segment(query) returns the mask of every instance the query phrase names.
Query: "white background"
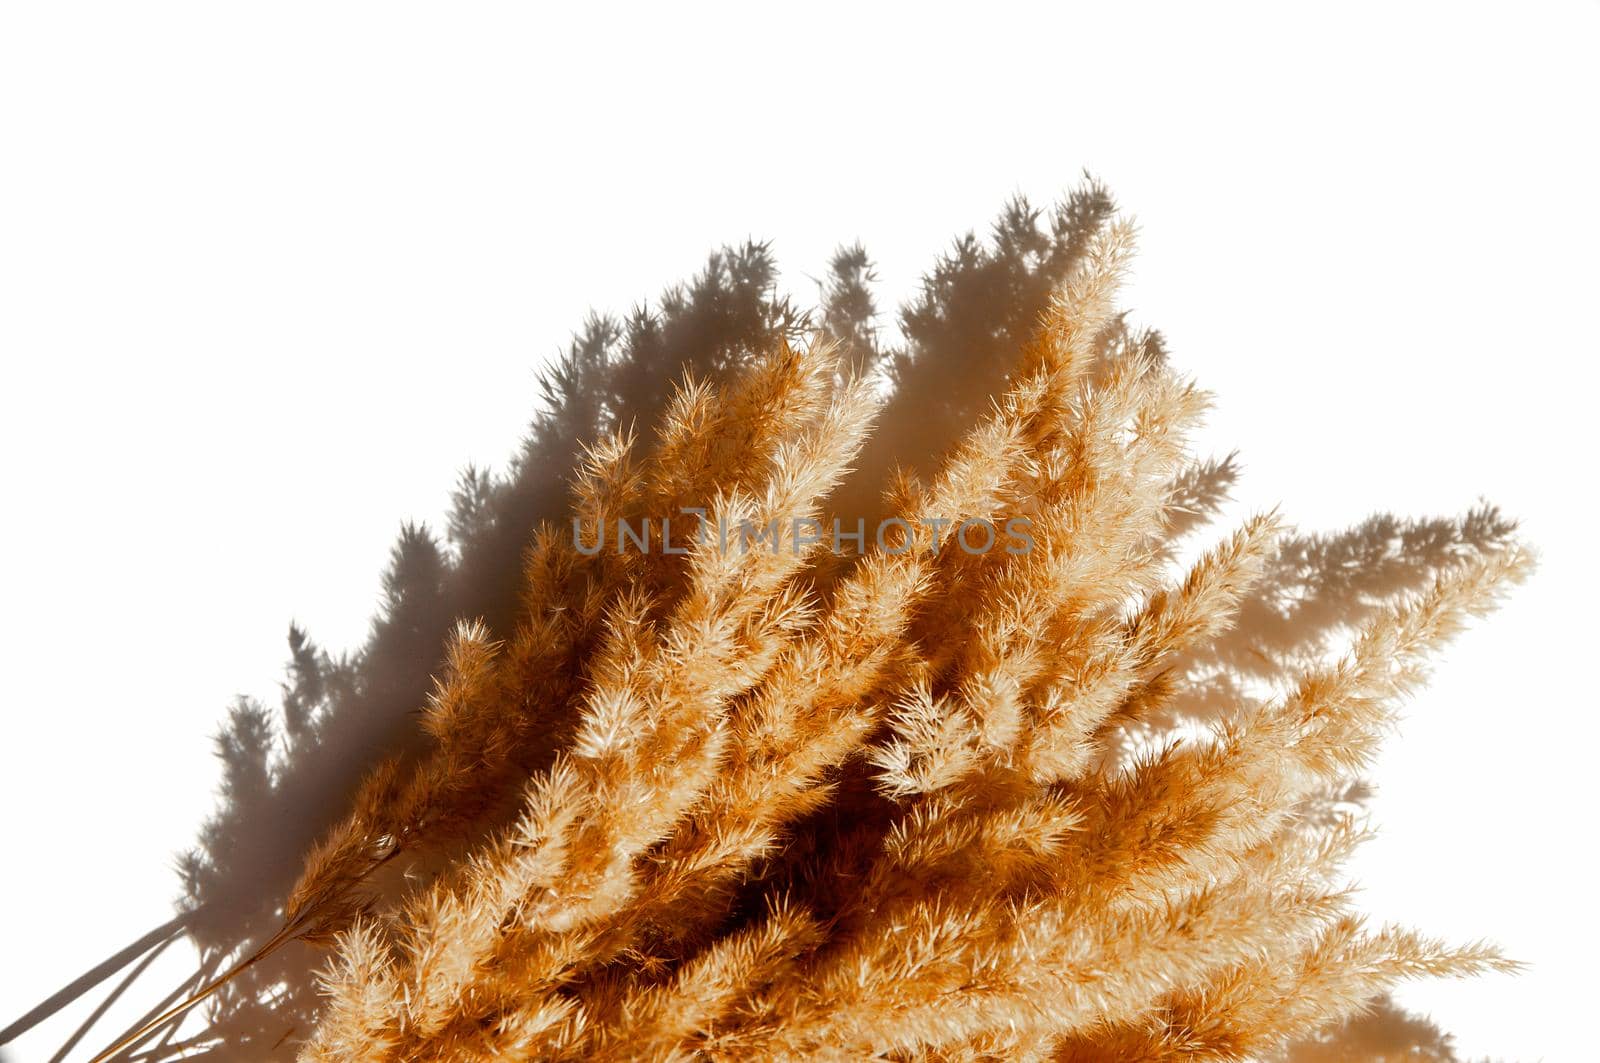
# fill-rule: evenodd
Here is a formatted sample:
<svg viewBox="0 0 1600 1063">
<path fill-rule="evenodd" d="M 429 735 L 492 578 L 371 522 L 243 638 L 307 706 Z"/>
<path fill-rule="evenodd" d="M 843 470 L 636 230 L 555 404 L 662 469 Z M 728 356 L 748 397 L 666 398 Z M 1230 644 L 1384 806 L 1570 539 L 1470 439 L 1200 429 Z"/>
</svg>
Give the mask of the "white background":
<svg viewBox="0 0 1600 1063">
<path fill-rule="evenodd" d="M 1226 7 L 918 5 L 872 13 L 855 4 L 540 11 L 543 5 L 279 3 L 7 4 L 0 10 L 0 478 L 5 591 L 0 614 L 0 1025 L 169 914 L 172 853 L 189 844 L 217 777 L 208 738 L 234 693 L 274 698 L 291 617 L 337 648 L 361 640 L 387 548 L 403 517 L 439 520 L 458 467 L 507 457 L 533 408 L 536 372 L 592 305 L 619 311 L 698 267 L 713 244 L 772 238 L 789 286 L 808 298 L 834 244 L 860 237 L 876 257 L 890 307 L 958 231 L 984 227 L 1014 190 L 1047 203 L 1089 167 L 1143 224 L 1142 257 L 1126 303 L 1219 398 L 1206 444 L 1244 452 L 1244 498 L 1314 528 L 1335 529 L 1375 511 L 1460 512 L 1482 494 L 1522 517 L 1544 560 L 1535 581 L 1452 649 L 1377 770 L 1380 836 L 1359 862 L 1368 908 L 1457 940 L 1487 936 L 1533 966 L 1524 976 L 1405 988 L 1400 997 L 1455 1031 L 1465 1054 L 1593 1059 L 1593 819 L 1596 373 L 1598 7 L 1594 2 Z M 75 1018 L 5 1051 L 42 1060 Z M 145 990 L 177 978 L 177 955 Z"/>
</svg>

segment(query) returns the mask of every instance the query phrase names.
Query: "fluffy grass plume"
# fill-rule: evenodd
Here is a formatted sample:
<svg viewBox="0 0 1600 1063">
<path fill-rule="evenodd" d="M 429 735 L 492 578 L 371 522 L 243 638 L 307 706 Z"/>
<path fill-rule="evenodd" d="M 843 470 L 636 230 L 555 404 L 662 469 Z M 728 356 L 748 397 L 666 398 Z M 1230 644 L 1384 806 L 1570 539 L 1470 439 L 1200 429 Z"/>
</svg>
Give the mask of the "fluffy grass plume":
<svg viewBox="0 0 1600 1063">
<path fill-rule="evenodd" d="M 1264 636 L 1287 570 L 1327 544 L 1292 535 L 1273 513 L 1207 533 L 1233 469 L 1192 456 L 1186 439 L 1207 405 L 1151 336 L 1129 331 L 1114 304 L 1136 233 L 1114 217 L 1094 231 L 987 411 L 953 447 L 898 475 L 884 493 L 888 535 L 809 543 L 801 530 L 857 523 L 829 503 L 868 440 L 882 389 L 829 341 L 783 342 L 721 380 L 685 380 L 651 432 L 594 439 L 574 480 L 572 526 L 545 526 L 527 546 L 515 625 L 458 624 L 421 720 L 427 743 L 377 768 L 309 859 L 264 954 L 295 938 L 328 947 L 320 1015 L 298 1049 L 304 1061 L 900 1059 L 1226 1060 L 1257 1059 L 1356 1019 L 1398 981 L 1513 967 L 1491 949 L 1363 923 L 1340 867 L 1366 830 L 1346 800 L 1434 651 L 1529 570 L 1530 556 L 1491 510 L 1437 526 L 1445 555 L 1415 586 L 1368 609 L 1322 620 L 1318 637 L 1283 647 Z M 1022 519 L 1029 549 L 959 549 L 960 526 L 1004 528 Z M 646 549 L 586 549 L 625 520 L 659 534 L 665 516 L 672 532 Z M 702 531 L 683 510 L 701 509 L 708 527 L 774 528 L 772 545 Z"/>
</svg>

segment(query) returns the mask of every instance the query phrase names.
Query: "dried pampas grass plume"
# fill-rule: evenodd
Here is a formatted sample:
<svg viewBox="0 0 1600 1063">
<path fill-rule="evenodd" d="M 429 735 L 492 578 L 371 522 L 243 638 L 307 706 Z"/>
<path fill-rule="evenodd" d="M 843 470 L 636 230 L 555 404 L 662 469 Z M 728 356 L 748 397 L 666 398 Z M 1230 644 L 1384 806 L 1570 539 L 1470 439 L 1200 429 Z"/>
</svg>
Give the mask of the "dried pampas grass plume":
<svg viewBox="0 0 1600 1063">
<path fill-rule="evenodd" d="M 1510 968 L 1494 950 L 1363 925 L 1339 868 L 1366 830 L 1351 814 L 1317 814 L 1362 771 L 1435 650 L 1529 571 L 1530 554 L 1507 536 L 1459 554 L 1428 584 L 1373 611 L 1318 658 L 1285 665 L 1266 683 L 1237 683 L 1222 713 L 1186 710 L 1286 534 L 1276 514 L 1257 515 L 1204 550 L 1189 541 L 1216 508 L 1205 487 L 1232 478 L 1228 464 L 1196 462 L 1186 441 L 1207 399 L 1169 366 L 1157 339 L 1127 330 L 1114 305 L 1136 235 L 1128 221 L 1101 224 L 987 412 L 923 479 L 905 472 L 887 492 L 890 534 L 853 541 L 842 557 L 801 530 L 855 518 L 828 505 L 869 434 L 880 390 L 824 342 L 778 346 L 727 381 L 684 381 L 647 447 L 629 432 L 595 440 L 575 478 L 574 527 L 545 527 L 527 548 L 520 624 L 499 638 L 478 622 L 459 625 L 423 717 L 428 749 L 383 765 L 306 863 L 280 936 L 330 943 L 320 1020 L 300 1049 L 304 1061 L 806 1059 L 1236 1060 L 1262 1057 L 1355 1015 L 1399 980 Z M 707 523 L 675 520 L 655 550 L 584 549 L 623 522 L 658 522 L 699 506 Z M 965 550 L 954 536 L 966 521 L 993 530 L 1020 518 L 1029 548 Z M 699 530 L 743 525 L 772 530 L 774 550 Z"/>
</svg>

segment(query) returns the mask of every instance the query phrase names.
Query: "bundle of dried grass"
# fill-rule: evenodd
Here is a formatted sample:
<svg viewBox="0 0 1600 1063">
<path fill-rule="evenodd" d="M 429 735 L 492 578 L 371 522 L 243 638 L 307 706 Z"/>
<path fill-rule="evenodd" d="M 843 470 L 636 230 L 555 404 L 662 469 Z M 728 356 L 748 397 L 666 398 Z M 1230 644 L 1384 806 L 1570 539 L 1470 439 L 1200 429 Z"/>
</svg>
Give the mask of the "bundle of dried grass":
<svg viewBox="0 0 1600 1063">
<path fill-rule="evenodd" d="M 388 764 L 368 778 L 347 818 L 309 858 L 280 936 L 332 943 L 321 1022 L 301 1049 L 305 1060 L 815 1058 L 1232 1060 L 1260 1056 L 1350 1017 L 1400 979 L 1511 966 L 1485 946 L 1448 947 L 1399 928 L 1365 929 L 1339 873 L 1364 827 L 1335 801 L 1363 768 L 1430 653 L 1528 571 L 1530 557 L 1489 513 L 1468 517 L 1431 585 L 1371 613 L 1344 643 L 1324 639 L 1322 659 L 1217 692 L 1239 608 L 1280 554 L 1277 517 L 1257 516 L 1204 552 L 1185 549 L 1232 471 L 1193 460 L 1185 441 L 1206 399 L 1115 314 L 1114 295 L 1134 245 L 1131 225 L 1104 224 L 1013 367 L 1005 392 L 925 483 L 906 473 L 889 490 L 890 520 L 866 529 L 827 504 L 868 434 L 879 388 L 852 373 L 826 342 L 779 348 L 717 387 L 688 381 L 670 404 L 651 449 L 626 435 L 597 441 L 576 479 L 573 528 L 545 528 L 527 550 L 521 625 L 501 642 L 475 622 L 458 627 L 425 717 L 429 750 Z"/>
</svg>

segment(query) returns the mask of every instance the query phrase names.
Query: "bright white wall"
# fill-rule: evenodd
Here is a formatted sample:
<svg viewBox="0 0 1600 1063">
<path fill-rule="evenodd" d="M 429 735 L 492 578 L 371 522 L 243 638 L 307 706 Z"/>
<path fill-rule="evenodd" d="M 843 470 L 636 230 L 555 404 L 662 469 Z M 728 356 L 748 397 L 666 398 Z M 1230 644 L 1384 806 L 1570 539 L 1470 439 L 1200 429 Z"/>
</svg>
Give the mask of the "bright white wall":
<svg viewBox="0 0 1600 1063">
<path fill-rule="evenodd" d="M 1458 511 L 1483 494 L 1523 517 L 1545 565 L 1502 614 L 1458 643 L 1378 770 L 1381 836 L 1360 863 L 1370 908 L 1456 938 L 1491 937 L 1534 966 L 1525 976 L 1407 989 L 1474 1054 L 1576 1060 L 1593 1054 L 1588 995 L 1597 943 L 1585 898 L 1596 701 L 1580 670 L 1591 661 L 1593 417 L 1599 5 L 1570 3 L 1259 6 L 968 5 L 864 11 L 860 5 L 726 6 L 675 16 L 660 4 L 580 13 L 533 5 L 12 3 L 0 8 L 0 549 L 8 567 L 0 628 L 0 836 L 3 840 L 0 1024 L 165 916 L 176 888 L 168 855 L 189 843 L 216 778 L 207 738 L 234 693 L 273 697 L 291 616 L 337 647 L 360 640 L 386 549 L 402 517 L 439 518 L 457 467 L 507 456 L 534 402 L 534 373 L 591 305 L 619 310 L 696 267 L 715 242 L 769 236 L 801 294 L 836 242 L 861 237 L 878 259 L 891 306 L 954 233 L 986 223 L 1013 190 L 1045 202 L 1091 168 L 1144 223 L 1144 251 L 1128 301 L 1220 399 L 1207 442 L 1244 451 L 1246 500 L 1327 529 L 1378 511 Z M 19 1059 L 45 1058 L 73 1019 L 13 1047 Z"/>
</svg>

